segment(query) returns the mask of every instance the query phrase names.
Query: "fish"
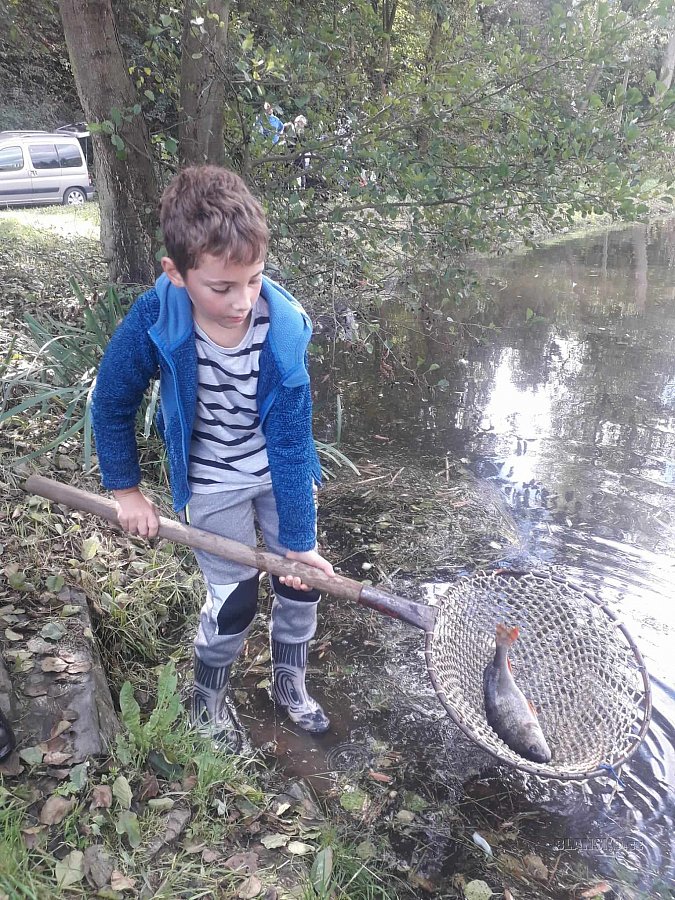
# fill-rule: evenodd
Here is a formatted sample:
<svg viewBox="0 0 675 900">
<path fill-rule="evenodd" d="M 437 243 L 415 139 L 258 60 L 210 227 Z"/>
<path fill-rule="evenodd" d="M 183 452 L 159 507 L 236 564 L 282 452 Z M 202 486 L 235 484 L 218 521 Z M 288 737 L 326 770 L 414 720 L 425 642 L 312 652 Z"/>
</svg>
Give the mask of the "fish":
<svg viewBox="0 0 675 900">
<path fill-rule="evenodd" d="M 537 763 L 548 763 L 552 758 L 552 754 L 545 738 L 532 703 L 527 699 L 514 680 L 508 658 L 509 649 L 518 637 L 520 631 L 516 626 L 510 627 L 500 622 L 496 627 L 495 639 L 496 647 L 494 659 L 485 667 L 483 681 L 484 699 L 487 721 L 500 738 L 514 751 L 524 758 Z"/>
</svg>

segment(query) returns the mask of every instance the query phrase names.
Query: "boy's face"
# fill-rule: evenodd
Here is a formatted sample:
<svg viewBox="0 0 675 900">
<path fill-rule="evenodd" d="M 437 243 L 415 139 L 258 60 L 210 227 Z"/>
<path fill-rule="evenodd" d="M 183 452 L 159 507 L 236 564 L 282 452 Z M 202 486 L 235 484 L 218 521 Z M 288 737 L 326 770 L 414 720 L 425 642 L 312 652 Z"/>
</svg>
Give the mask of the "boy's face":
<svg viewBox="0 0 675 900">
<path fill-rule="evenodd" d="M 264 261 L 260 261 L 247 265 L 231 261 L 225 262 L 220 258 L 205 253 L 200 259 L 197 268 L 189 269 L 185 276 L 181 276 L 170 257 L 162 258 L 162 267 L 173 284 L 186 289 L 192 302 L 195 321 L 208 333 L 215 332 L 216 336 L 224 337 L 230 346 L 235 346 L 244 337 L 249 325 L 252 308 L 260 294 Z"/>
</svg>

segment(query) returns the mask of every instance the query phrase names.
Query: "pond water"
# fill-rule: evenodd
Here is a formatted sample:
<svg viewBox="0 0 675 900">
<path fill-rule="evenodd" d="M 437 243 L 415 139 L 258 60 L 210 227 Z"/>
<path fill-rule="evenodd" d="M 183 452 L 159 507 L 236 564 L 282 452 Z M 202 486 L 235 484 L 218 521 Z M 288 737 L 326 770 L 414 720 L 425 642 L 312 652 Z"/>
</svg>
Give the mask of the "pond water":
<svg viewBox="0 0 675 900">
<path fill-rule="evenodd" d="M 421 455 L 462 462 L 484 483 L 491 483 L 509 507 L 529 561 L 560 565 L 612 604 L 630 630 L 647 661 L 654 692 L 654 714 L 648 738 L 622 774 L 623 787 L 601 779 L 589 786 L 554 786 L 492 768 L 489 759 L 475 752 L 444 717 L 426 681 L 419 636 L 389 621 L 373 632 L 335 633 L 331 671 L 320 676 L 335 721 L 332 733 L 311 744 L 262 715 L 257 742 L 274 735 L 277 754 L 289 771 L 321 773 L 340 765 L 357 770 L 383 753 L 392 768 L 404 766 L 403 785 L 436 804 L 450 803 L 464 830 L 498 833 L 505 821 L 518 822 L 520 853 L 536 852 L 561 873 L 566 866 L 586 884 L 605 877 L 621 897 L 672 897 L 675 880 L 675 642 L 675 220 L 658 225 L 639 225 L 561 242 L 526 254 L 474 262 L 484 291 L 478 311 L 438 301 L 441 292 L 432 275 L 414 282 L 422 298 L 416 313 L 381 315 L 380 324 L 397 350 L 388 356 L 376 343 L 373 354 L 356 356 L 346 344 L 332 347 L 316 406 L 326 422 L 323 437 L 331 439 L 335 391 L 340 391 L 344 446 L 371 444 L 374 459 L 379 445 L 402 464 Z M 444 875 L 468 869 L 473 851 L 450 841 L 445 821 L 428 819 L 427 865 L 442 888 Z M 429 387 L 407 376 L 406 367 L 428 372 Z M 402 835 L 394 850 L 415 854 Z M 538 895 L 556 896 L 554 877 Z"/>
</svg>

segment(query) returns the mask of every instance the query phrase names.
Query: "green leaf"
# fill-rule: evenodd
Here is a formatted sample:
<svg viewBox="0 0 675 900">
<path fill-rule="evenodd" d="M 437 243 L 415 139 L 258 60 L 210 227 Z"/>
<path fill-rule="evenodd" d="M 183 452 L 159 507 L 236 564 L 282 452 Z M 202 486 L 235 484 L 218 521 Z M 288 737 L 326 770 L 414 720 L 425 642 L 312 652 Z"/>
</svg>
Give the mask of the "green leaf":
<svg viewBox="0 0 675 900">
<path fill-rule="evenodd" d="M 311 870 L 310 876 L 312 884 L 314 888 L 320 896 L 327 896 L 329 890 L 333 867 L 333 852 L 332 847 L 328 846 L 319 851 L 315 858 Z"/>
<path fill-rule="evenodd" d="M 141 844 L 141 837 L 139 824 L 137 814 L 125 809 L 118 817 L 116 823 L 116 830 L 119 835 L 126 834 L 128 839 L 129 844 L 132 849 L 136 849 Z"/>
<path fill-rule="evenodd" d="M 140 707 L 134 696 L 131 684 L 127 681 L 123 685 L 120 691 L 119 699 L 121 716 L 123 723 L 138 746 L 143 748 L 143 732 L 140 720 Z"/>
<path fill-rule="evenodd" d="M 124 775 L 120 774 L 115 780 L 112 789 L 113 796 L 117 799 L 120 805 L 125 809 L 129 809 L 133 798 L 133 796 L 130 785 L 127 779 Z"/>
<path fill-rule="evenodd" d="M 73 766 L 70 771 L 69 784 L 74 792 L 79 792 L 83 790 L 87 783 L 88 777 L 88 763 L 86 762 Z"/>
<path fill-rule="evenodd" d="M 63 587 L 65 583 L 65 579 L 60 575 L 50 575 L 45 580 L 45 584 L 48 590 L 54 593 L 58 593 Z"/>
<path fill-rule="evenodd" d="M 19 751 L 19 757 L 29 765 L 40 765 L 43 759 L 44 753 L 38 746 L 34 746 L 30 747 L 27 747 Z"/>
<path fill-rule="evenodd" d="M 57 862 L 55 868 L 55 879 L 59 888 L 65 889 L 79 882 L 84 876 L 84 855 L 82 851 L 77 850 L 73 850 L 65 857 Z"/>
<path fill-rule="evenodd" d="M 66 634 L 66 626 L 59 622 L 52 621 L 45 624 L 41 630 L 40 635 L 47 640 L 58 641 Z"/>
<path fill-rule="evenodd" d="M 83 542 L 82 549 L 82 558 L 86 561 L 93 559 L 100 549 L 100 540 L 95 536 L 87 539 Z"/>
<path fill-rule="evenodd" d="M 34 585 L 27 581 L 25 572 L 20 571 L 11 574 L 7 579 L 9 584 L 14 590 L 27 591 L 35 590 Z"/>
</svg>

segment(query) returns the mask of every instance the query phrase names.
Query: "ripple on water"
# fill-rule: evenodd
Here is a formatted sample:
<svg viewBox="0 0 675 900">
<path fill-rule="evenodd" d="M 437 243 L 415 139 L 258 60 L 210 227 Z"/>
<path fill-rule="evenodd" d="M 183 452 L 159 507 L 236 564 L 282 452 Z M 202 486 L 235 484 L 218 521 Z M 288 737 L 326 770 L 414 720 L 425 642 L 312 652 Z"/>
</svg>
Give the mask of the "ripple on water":
<svg viewBox="0 0 675 900">
<path fill-rule="evenodd" d="M 326 766 L 328 771 L 339 772 L 360 773 L 369 768 L 372 762 L 372 753 L 366 745 L 346 742 L 331 747 L 326 754 Z"/>
</svg>

